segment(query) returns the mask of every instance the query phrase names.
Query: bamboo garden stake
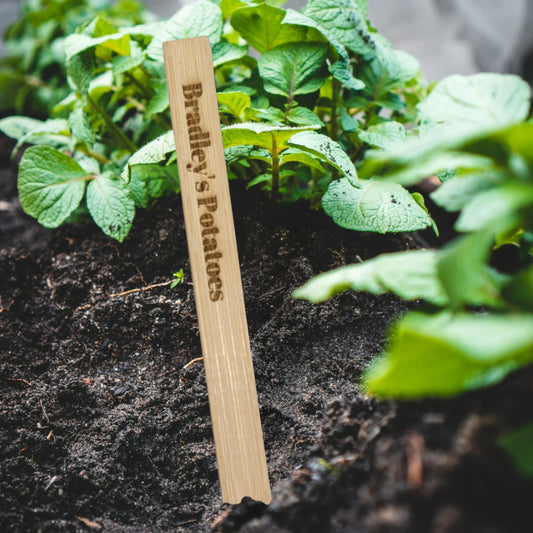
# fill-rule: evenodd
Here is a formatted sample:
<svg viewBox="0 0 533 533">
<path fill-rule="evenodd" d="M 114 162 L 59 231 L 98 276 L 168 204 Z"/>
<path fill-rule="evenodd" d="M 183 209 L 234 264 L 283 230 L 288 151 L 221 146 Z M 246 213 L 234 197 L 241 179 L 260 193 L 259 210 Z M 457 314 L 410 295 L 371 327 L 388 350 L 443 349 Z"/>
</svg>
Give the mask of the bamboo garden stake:
<svg viewBox="0 0 533 533">
<path fill-rule="evenodd" d="M 207 36 L 163 43 L 164 57 L 181 188 L 188 244 L 206 375 L 217 461 L 223 501 L 229 503 L 239 503 L 245 495 L 269 504 L 271 497 L 244 303 L 227 175 L 223 149 L 211 51 Z"/>
</svg>

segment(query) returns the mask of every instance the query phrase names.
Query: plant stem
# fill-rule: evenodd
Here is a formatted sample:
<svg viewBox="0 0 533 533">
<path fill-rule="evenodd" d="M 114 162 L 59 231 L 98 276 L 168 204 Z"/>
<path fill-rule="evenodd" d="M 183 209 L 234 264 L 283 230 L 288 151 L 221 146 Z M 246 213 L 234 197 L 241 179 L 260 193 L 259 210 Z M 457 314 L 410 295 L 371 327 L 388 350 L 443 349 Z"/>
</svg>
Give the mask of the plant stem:
<svg viewBox="0 0 533 533">
<path fill-rule="evenodd" d="M 332 95 L 331 118 L 331 127 L 330 136 L 332 140 L 337 141 L 337 131 L 338 127 L 337 125 L 338 117 L 337 112 L 338 102 L 338 98 L 340 90 L 340 82 L 334 78 L 332 80 Z"/>
<path fill-rule="evenodd" d="M 279 189 L 280 176 L 279 167 L 279 154 L 278 150 L 277 141 L 275 135 L 271 134 L 272 140 L 271 157 L 272 155 L 272 199 L 277 200 Z"/>
<path fill-rule="evenodd" d="M 136 145 L 132 142 L 118 126 L 114 123 L 105 110 L 100 107 L 89 95 L 88 100 L 90 104 L 93 108 L 103 119 L 110 131 L 113 135 L 120 146 L 132 153 L 134 153 L 137 149 Z"/>
<path fill-rule="evenodd" d="M 110 162 L 110 159 L 105 156 L 94 151 L 84 146 L 80 146 L 82 147 L 77 147 L 77 149 L 85 154 L 90 157 L 91 157 L 96 160 L 100 163 L 104 164 Z"/>
<path fill-rule="evenodd" d="M 126 74 L 128 78 L 133 84 L 139 88 L 142 94 L 147 100 L 150 99 L 152 95 L 148 89 L 134 76 L 129 72 L 126 73 Z"/>
</svg>

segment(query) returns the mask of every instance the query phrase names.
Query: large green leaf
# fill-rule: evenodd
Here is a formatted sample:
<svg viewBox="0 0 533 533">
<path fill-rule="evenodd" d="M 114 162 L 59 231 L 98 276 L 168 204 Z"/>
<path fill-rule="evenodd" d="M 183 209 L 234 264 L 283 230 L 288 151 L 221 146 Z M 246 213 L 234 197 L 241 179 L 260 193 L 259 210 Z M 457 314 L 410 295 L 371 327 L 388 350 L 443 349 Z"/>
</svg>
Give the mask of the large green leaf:
<svg viewBox="0 0 533 533">
<path fill-rule="evenodd" d="M 293 26 L 301 26 L 307 29 L 311 29 L 315 34 L 321 35 L 330 45 L 333 52 L 333 62 L 328 68 L 330 74 L 343 85 L 354 90 L 358 90 L 364 87 L 364 83 L 360 80 L 354 77 L 351 69 L 349 57 L 345 47 L 339 42 L 332 32 L 329 31 L 316 20 L 292 9 L 288 9 L 282 23 Z"/>
<path fill-rule="evenodd" d="M 398 184 L 371 180 L 360 180 L 361 188 L 354 188 L 346 178 L 330 183 L 327 191 L 322 200 L 323 209 L 339 226 L 349 229 L 360 231 L 371 231 L 380 233 L 413 231 L 423 229 L 433 224 L 427 213 L 408 192 Z"/>
<path fill-rule="evenodd" d="M 221 9 L 214 3 L 207 0 L 201 0 L 185 6 L 175 15 L 167 21 L 161 24 L 155 33 L 147 49 L 147 55 L 152 59 L 163 62 L 163 56 L 162 43 L 171 40 L 202 36 L 207 36 L 212 47 L 220 41 L 223 25 Z"/>
<path fill-rule="evenodd" d="M 18 180 L 18 189 L 20 202 L 25 212 L 38 220 L 39 223 L 48 228 L 55 228 L 62 224 L 78 206 L 83 197 L 87 180 L 92 177 L 75 161 L 67 155 L 53 148 L 46 146 L 35 146 L 26 150 L 20 162 Z"/>
<path fill-rule="evenodd" d="M 348 49 L 357 54 L 367 55 L 373 51 L 374 47 L 373 36 L 368 27 L 366 19 L 366 6 L 364 2 L 353 0 L 309 0 L 308 5 L 301 11 L 306 15 L 318 22 L 325 28 L 342 44 Z"/>
<path fill-rule="evenodd" d="M 259 74 L 263 80 L 265 89 L 268 93 L 278 94 L 291 99 L 294 95 L 311 93 L 318 90 L 329 75 L 325 62 L 327 55 L 328 47 L 325 43 L 309 42 L 285 43 L 264 53 L 258 61 Z"/>
<path fill-rule="evenodd" d="M 493 73 L 480 73 L 469 76 L 453 75 L 446 78 L 436 85 L 426 100 L 419 104 L 419 111 L 433 122 L 451 127 L 483 130 L 488 128 L 501 127 L 524 120 L 528 116 L 531 97 L 531 90 L 528 84 L 518 76 Z"/>
<path fill-rule="evenodd" d="M 354 165 L 346 153 L 338 143 L 326 135 L 320 134 L 314 131 L 308 131 L 295 134 L 288 142 L 289 145 L 294 146 L 315 155 L 324 161 L 329 163 L 339 170 L 349 181 L 355 187 L 360 187 L 360 181 L 357 176 L 357 172 Z"/>
<path fill-rule="evenodd" d="M 304 299 L 314 303 L 326 300 L 337 294 L 347 290 L 366 291 L 376 294 L 393 293 L 405 300 L 413 300 L 422 299 L 439 306 L 446 305 L 447 297 L 437 275 L 437 261 L 438 253 L 433 250 L 417 250 L 413 251 L 385 254 L 364 262 L 339 268 L 335 270 L 318 275 L 293 293 L 293 297 Z"/>
<path fill-rule="evenodd" d="M 110 173 L 106 173 L 96 177 L 90 182 L 87 188 L 87 195 L 86 199 L 89 212 L 96 223 L 102 230 L 106 234 L 121 242 L 129 233 L 135 213 L 135 203 L 127 187 L 122 180 L 114 179 Z"/>
<path fill-rule="evenodd" d="M 237 124 L 225 127 L 222 130 L 223 143 L 225 148 L 242 145 L 251 145 L 266 149 L 271 151 L 275 142 L 278 151 L 288 147 L 288 140 L 297 133 L 318 128 L 318 126 L 305 126 L 301 127 L 281 126 L 249 122 L 247 123 Z"/>
<path fill-rule="evenodd" d="M 368 391 L 376 395 L 414 398 L 429 395 L 453 395 L 463 391 L 497 382 L 519 366 L 533 361 L 533 315 L 504 316 L 461 314 L 450 315 L 446 313 L 434 316 L 417 313 L 411 313 L 398 322 L 391 336 L 391 344 L 385 355 L 375 361 L 366 374 L 365 381 Z"/>
<path fill-rule="evenodd" d="M 306 33 L 300 28 L 282 23 L 286 13 L 284 9 L 276 7 L 265 2 L 257 5 L 242 7 L 234 11 L 231 17 L 231 24 L 252 47 L 262 53 L 284 43 L 291 42 L 303 41 Z"/>
</svg>

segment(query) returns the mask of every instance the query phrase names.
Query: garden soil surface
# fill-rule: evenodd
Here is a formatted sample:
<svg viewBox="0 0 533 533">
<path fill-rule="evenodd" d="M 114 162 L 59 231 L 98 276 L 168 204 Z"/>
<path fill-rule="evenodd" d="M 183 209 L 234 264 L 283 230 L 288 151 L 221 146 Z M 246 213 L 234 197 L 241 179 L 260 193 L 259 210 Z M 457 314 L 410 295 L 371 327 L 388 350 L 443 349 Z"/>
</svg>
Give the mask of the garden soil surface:
<svg viewBox="0 0 533 533">
<path fill-rule="evenodd" d="M 360 386 L 361 373 L 382 349 L 388 325 L 408 308 L 394 298 L 349 293 L 317 306 L 292 299 L 291 292 L 319 272 L 388 252 L 416 246 L 417 236 L 384 236 L 351 232 L 338 228 L 325 215 L 302 204 L 283 206 L 271 204 L 265 196 L 232 183 L 232 196 L 245 299 L 273 497 L 269 507 L 247 499 L 237 506 L 222 505 L 220 494 L 180 199 L 168 198 L 137 214 L 130 236 L 119 245 L 87 222 L 47 231 L 23 214 L 16 200 L 15 165 L 8 160 L 11 144 L 2 138 L 0 194 L 0 532 L 108 532 L 141 533 L 180 532 L 302 532 L 509 533 L 530 531 L 532 484 L 519 476 L 497 444 L 498 435 L 532 417 L 533 373 L 529 368 L 515 373 L 498 386 L 451 399 L 399 403 L 367 397 Z M 172 290 L 165 284 L 180 267 L 185 271 L 185 282 Z"/>
</svg>

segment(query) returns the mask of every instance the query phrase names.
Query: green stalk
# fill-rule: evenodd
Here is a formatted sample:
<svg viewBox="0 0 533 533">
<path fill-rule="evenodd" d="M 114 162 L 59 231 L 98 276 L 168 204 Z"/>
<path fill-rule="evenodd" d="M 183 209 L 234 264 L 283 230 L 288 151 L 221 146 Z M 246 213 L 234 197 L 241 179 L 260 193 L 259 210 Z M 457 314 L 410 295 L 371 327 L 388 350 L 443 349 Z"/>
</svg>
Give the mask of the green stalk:
<svg viewBox="0 0 533 533">
<path fill-rule="evenodd" d="M 277 143 L 275 136 L 271 134 L 272 140 L 272 147 L 271 151 L 272 161 L 272 199 L 277 201 L 279 190 L 280 177 L 279 162 L 279 155 Z"/>
<path fill-rule="evenodd" d="M 90 104 L 93 108 L 103 119 L 110 131 L 113 135 L 119 146 L 121 146 L 133 154 L 137 149 L 136 145 L 130 140 L 120 128 L 114 123 L 105 110 L 100 107 L 89 95 L 88 100 Z"/>
<path fill-rule="evenodd" d="M 337 133 L 338 126 L 337 124 L 338 120 L 338 116 L 337 112 L 339 91 L 341 86 L 339 81 L 334 78 L 332 80 L 332 95 L 331 118 L 331 128 L 330 135 L 332 140 L 337 141 Z"/>
<path fill-rule="evenodd" d="M 110 159 L 103 155 L 93 151 L 85 146 L 78 146 L 77 149 L 78 150 L 90 157 L 91 157 L 96 160 L 100 163 L 104 164 L 110 162 Z"/>
</svg>

